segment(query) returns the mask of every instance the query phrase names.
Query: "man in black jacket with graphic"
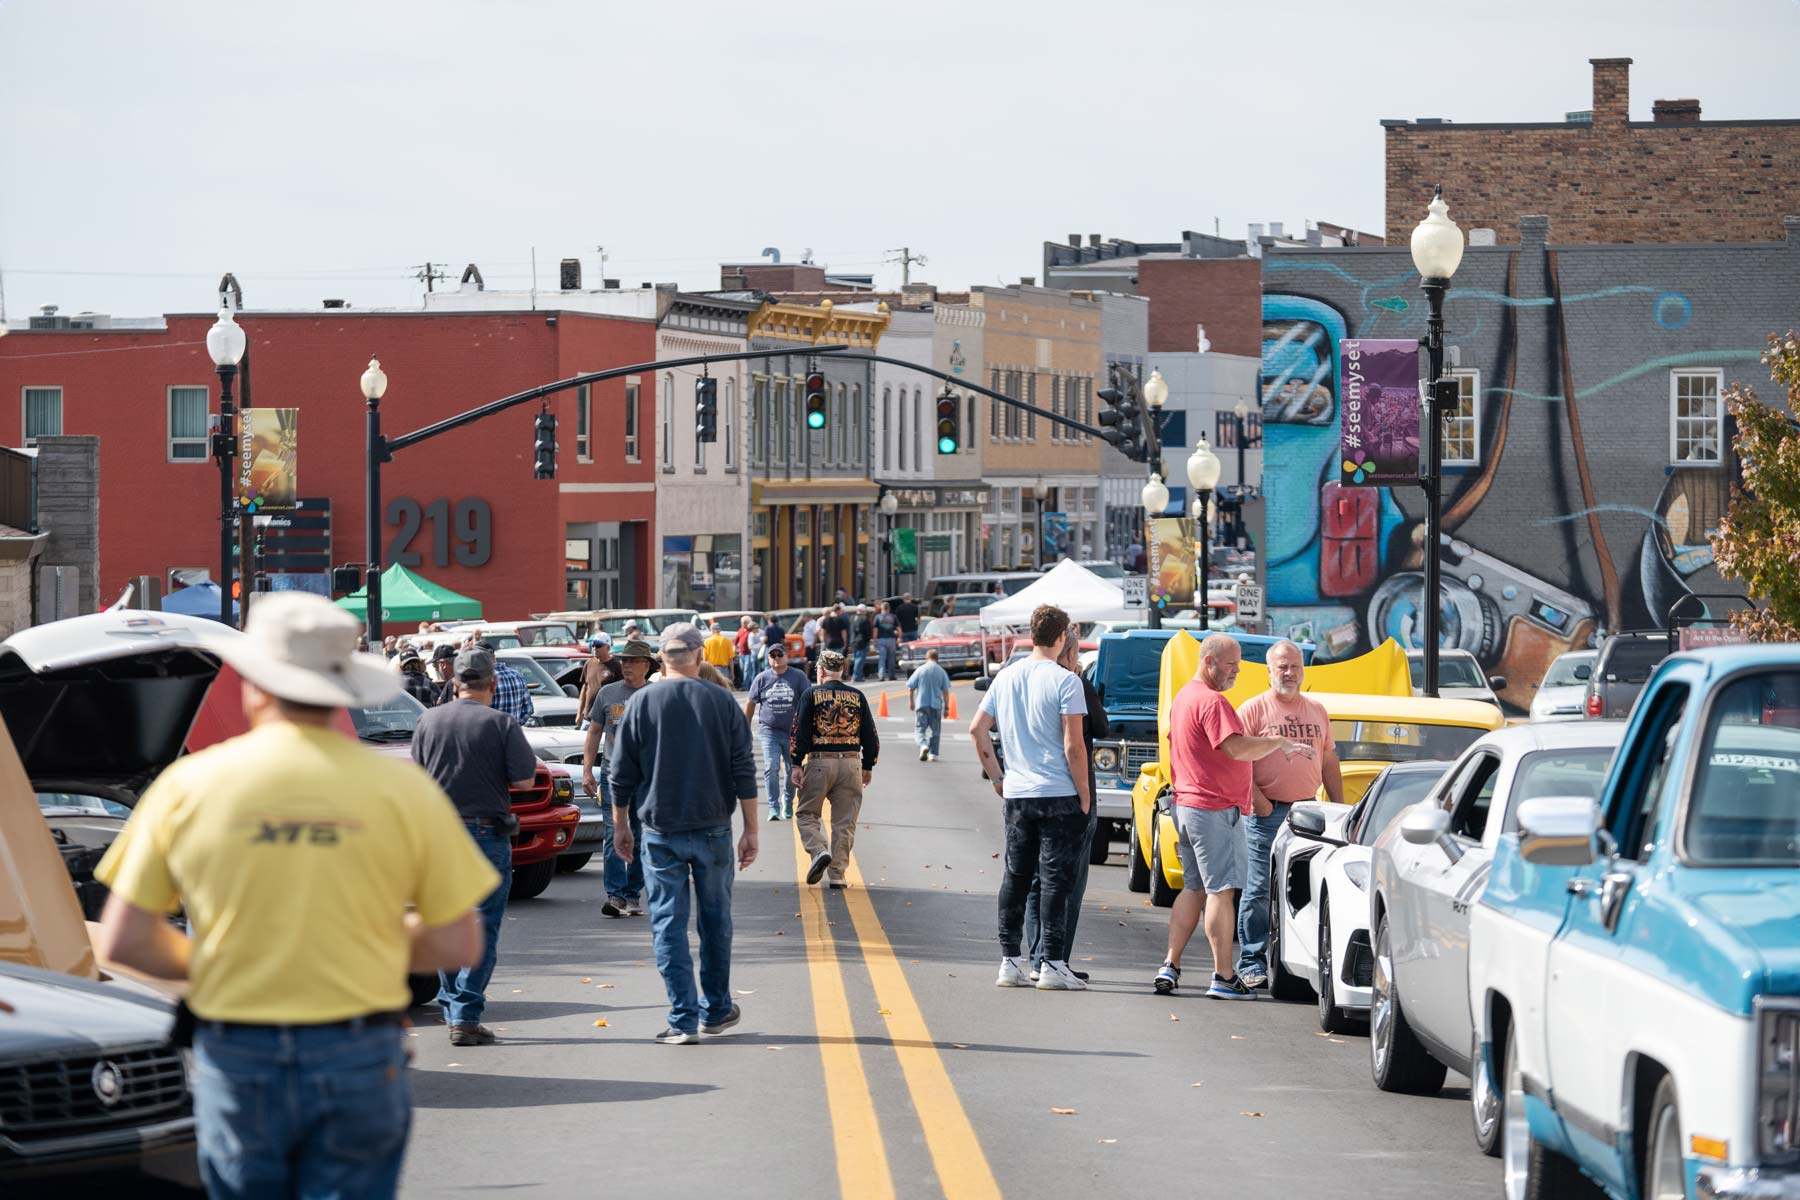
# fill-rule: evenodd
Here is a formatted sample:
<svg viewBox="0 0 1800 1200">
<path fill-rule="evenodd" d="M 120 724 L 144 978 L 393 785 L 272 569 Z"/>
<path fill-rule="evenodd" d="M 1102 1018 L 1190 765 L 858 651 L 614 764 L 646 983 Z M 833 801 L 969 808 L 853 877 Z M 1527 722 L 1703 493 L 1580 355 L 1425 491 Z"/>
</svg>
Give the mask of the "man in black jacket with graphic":
<svg viewBox="0 0 1800 1200">
<path fill-rule="evenodd" d="M 815 885 L 829 869 L 831 888 L 843 888 L 864 789 L 870 782 L 880 745 L 872 713 L 864 693 L 842 681 L 847 661 L 841 651 L 825 650 L 819 656 L 818 681 L 802 698 L 794 716 L 790 743 L 794 783 L 799 792 L 794 814 L 803 846 L 812 856 L 806 883 Z M 822 829 L 823 808 L 828 798 L 832 807 L 829 846 Z"/>
</svg>

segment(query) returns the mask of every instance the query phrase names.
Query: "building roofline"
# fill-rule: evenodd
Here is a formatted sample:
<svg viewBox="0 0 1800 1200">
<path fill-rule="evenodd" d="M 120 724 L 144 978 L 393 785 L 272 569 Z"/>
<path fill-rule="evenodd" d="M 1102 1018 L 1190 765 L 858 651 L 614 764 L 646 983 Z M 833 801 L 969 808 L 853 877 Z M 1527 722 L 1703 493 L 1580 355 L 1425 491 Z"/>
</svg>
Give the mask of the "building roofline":
<svg viewBox="0 0 1800 1200">
<path fill-rule="evenodd" d="M 582 309 L 569 309 L 555 306 L 513 307 L 508 306 L 464 309 L 387 309 L 365 308 L 286 310 L 244 310 L 235 314 L 238 319 L 299 318 L 401 317 L 406 318 L 474 318 L 521 315 L 565 316 L 655 324 L 656 317 L 596 312 Z M 216 311 L 192 313 L 166 313 L 163 319 L 217 319 Z M 134 332 L 130 330 L 79 330 L 73 332 Z"/>
<path fill-rule="evenodd" d="M 1493 122 L 1459 123 L 1448 121 L 1419 122 L 1402 119 L 1382 119 L 1378 122 L 1384 129 L 1429 132 L 1562 129 L 1591 131 L 1596 127 L 1590 122 Z M 1771 119 L 1675 121 L 1630 121 L 1625 124 L 1628 129 L 1689 131 L 1699 129 L 1739 127 L 1800 126 L 1800 118 Z"/>
</svg>

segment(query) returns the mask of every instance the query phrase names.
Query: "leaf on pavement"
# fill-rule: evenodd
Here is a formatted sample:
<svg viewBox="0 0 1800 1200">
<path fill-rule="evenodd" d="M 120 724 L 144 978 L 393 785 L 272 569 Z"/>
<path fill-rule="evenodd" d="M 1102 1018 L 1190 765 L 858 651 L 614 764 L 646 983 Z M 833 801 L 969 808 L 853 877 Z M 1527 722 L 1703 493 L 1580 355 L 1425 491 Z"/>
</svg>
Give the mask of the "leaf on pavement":
<svg viewBox="0 0 1800 1200">
<path fill-rule="evenodd" d="M 605 990 L 610 989 L 614 989 L 616 985 L 609 983 L 605 983 L 601 984 L 595 985 L 598 989 Z"/>
<path fill-rule="evenodd" d="M 968 1048 L 967 1044 L 957 1043 L 952 1043 L 952 1048 L 959 1049 L 966 1049 Z"/>
<path fill-rule="evenodd" d="M 591 982 L 591 978 L 585 977 L 580 980 L 580 982 L 585 984 Z"/>
<path fill-rule="evenodd" d="M 604 1018 L 598 1018 L 593 1023 L 595 1027 L 608 1027 L 608 1021 Z"/>
<path fill-rule="evenodd" d="M 1329 1041 L 1334 1044 L 1345 1044 L 1345 1039 L 1337 1038 L 1330 1038 Z"/>
<path fill-rule="evenodd" d="M 878 1015 L 887 1016 L 892 1015 L 891 1010 L 884 1008 L 878 1009 Z"/>
<path fill-rule="evenodd" d="M 1114 1138 L 1102 1138 L 1098 1140 L 1099 1144 L 1106 1144 L 1108 1145 L 1117 1143 L 1118 1139 Z"/>
<path fill-rule="evenodd" d="M 742 995 L 751 995 L 755 994 L 755 989 L 737 989 L 737 994 Z"/>
<path fill-rule="evenodd" d="M 1178 1015 L 1171 1013 L 1169 1016 L 1169 1020 L 1173 1022 L 1178 1022 L 1180 1019 Z"/>
<path fill-rule="evenodd" d="M 765 1047 L 766 1050 L 777 1051 L 784 1049 L 784 1047 L 776 1045 L 770 1045 Z"/>
<path fill-rule="evenodd" d="M 1053 1107 L 1049 1110 L 1052 1114 L 1059 1115 L 1076 1115 L 1077 1110 L 1070 1108 L 1061 1108 Z"/>
<path fill-rule="evenodd" d="M 1193 1088 L 1199 1088 L 1204 1086 L 1203 1081 L 1201 1082 L 1196 1082 L 1190 1085 Z"/>
<path fill-rule="evenodd" d="M 459 1062 L 451 1062 L 446 1064 L 445 1063 L 446 1067 L 453 1068 L 460 1067 L 463 1065 Z"/>
<path fill-rule="evenodd" d="M 1261 1118 L 1265 1116 L 1265 1113 L 1254 1111 L 1243 1111 L 1238 1115 L 1251 1118 Z"/>
<path fill-rule="evenodd" d="M 524 989 L 512 989 L 512 994 L 521 994 Z"/>
<path fill-rule="evenodd" d="M 992 854 L 991 853 L 990 858 L 997 859 L 999 858 L 999 854 L 1000 853 L 996 852 Z"/>
<path fill-rule="evenodd" d="M 784 936 L 785 931 L 777 930 L 775 932 L 775 936 Z"/>
<path fill-rule="evenodd" d="M 1242 1035 L 1230 1035 L 1230 1040 L 1248 1040 Z"/>
</svg>

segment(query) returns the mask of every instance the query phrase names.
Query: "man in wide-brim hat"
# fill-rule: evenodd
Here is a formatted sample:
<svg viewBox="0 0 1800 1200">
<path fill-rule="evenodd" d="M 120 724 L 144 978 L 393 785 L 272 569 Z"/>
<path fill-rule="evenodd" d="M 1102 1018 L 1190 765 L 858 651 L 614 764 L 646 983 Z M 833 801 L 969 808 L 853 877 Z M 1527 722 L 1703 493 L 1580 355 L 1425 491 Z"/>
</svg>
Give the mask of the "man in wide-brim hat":
<svg viewBox="0 0 1800 1200">
<path fill-rule="evenodd" d="M 628 701 L 644 687 L 659 664 L 655 649 L 645 641 L 635 639 L 624 642 L 614 653 L 623 678 L 599 687 L 587 712 L 588 726 L 584 745 L 582 778 L 585 789 L 599 798 L 604 820 L 602 855 L 603 883 L 606 894 L 601 913 L 613 918 L 643 914 L 644 873 L 641 859 L 624 860 L 615 850 L 615 819 L 605 772 L 605 745 L 610 745 Z M 629 829 L 635 841 L 641 834 L 641 819 L 635 809 L 628 814 Z"/>
<path fill-rule="evenodd" d="M 369 750 L 339 728 L 342 708 L 391 700 L 402 683 L 381 657 L 356 651 L 359 623 L 321 597 L 286 591 L 258 598 L 245 633 L 217 639 L 218 654 L 238 672 L 249 732 L 181 759 L 155 779 L 96 873 L 112 889 L 95 946 L 100 956 L 155 978 L 188 981 L 196 1069 L 192 1077 L 202 1175 L 212 1194 L 277 1195 L 299 1192 L 307 1180 L 329 1178 L 346 1194 L 390 1196 L 396 1189 L 410 1124 L 411 1099 L 402 1019 L 409 1000 L 407 973 L 466 965 L 481 955 L 475 903 L 492 889 L 498 876 L 476 851 L 445 794 L 413 763 Z M 192 937 L 164 920 L 184 908 Z"/>
</svg>

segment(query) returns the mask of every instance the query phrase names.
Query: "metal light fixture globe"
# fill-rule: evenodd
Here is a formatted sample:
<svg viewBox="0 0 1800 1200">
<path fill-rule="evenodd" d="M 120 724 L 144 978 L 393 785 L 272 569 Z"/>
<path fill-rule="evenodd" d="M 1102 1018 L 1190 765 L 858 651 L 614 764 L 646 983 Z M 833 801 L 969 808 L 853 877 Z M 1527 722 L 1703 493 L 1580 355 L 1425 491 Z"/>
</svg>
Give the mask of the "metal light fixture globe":
<svg viewBox="0 0 1800 1200">
<path fill-rule="evenodd" d="M 1169 392 L 1169 387 L 1161 375 L 1159 369 L 1153 369 L 1150 378 L 1143 386 L 1144 400 L 1151 409 L 1161 409 L 1166 402 Z"/>
<path fill-rule="evenodd" d="M 886 516 L 891 517 L 895 515 L 899 506 L 895 495 L 892 491 L 882 494 L 878 506 L 881 513 Z"/>
<path fill-rule="evenodd" d="M 1248 404 L 1241 396 L 1234 406 L 1234 414 L 1240 422 L 1248 417 L 1250 410 Z"/>
<path fill-rule="evenodd" d="M 361 388 L 366 400 L 379 401 L 383 396 L 388 385 L 388 378 L 381 368 L 379 360 L 372 357 L 367 368 L 361 377 Z"/>
<path fill-rule="evenodd" d="M 1153 474 L 1142 489 L 1141 498 L 1147 516 L 1160 516 L 1165 513 L 1169 502 L 1169 492 L 1161 477 Z"/>
<path fill-rule="evenodd" d="M 1032 493 L 1035 499 L 1041 502 L 1047 498 L 1050 489 L 1047 483 L 1040 477 L 1035 482 L 1032 487 Z"/>
<path fill-rule="evenodd" d="M 1187 461 L 1186 470 L 1189 483 L 1196 492 L 1204 493 L 1213 491 L 1216 487 L 1221 473 L 1221 463 L 1210 447 L 1205 437 L 1201 435 L 1194 451 Z"/>
<path fill-rule="evenodd" d="M 1410 246 L 1414 264 L 1422 278 L 1429 280 L 1449 280 L 1459 266 L 1464 250 L 1463 231 L 1449 218 L 1440 185 L 1428 206 L 1428 215 L 1412 230 Z"/>
<path fill-rule="evenodd" d="M 230 308 L 221 308 L 218 319 L 208 332 L 206 338 L 208 353 L 217 368 L 235 368 L 243 358 L 247 345 L 247 337 L 243 329 L 236 323 Z"/>
</svg>

